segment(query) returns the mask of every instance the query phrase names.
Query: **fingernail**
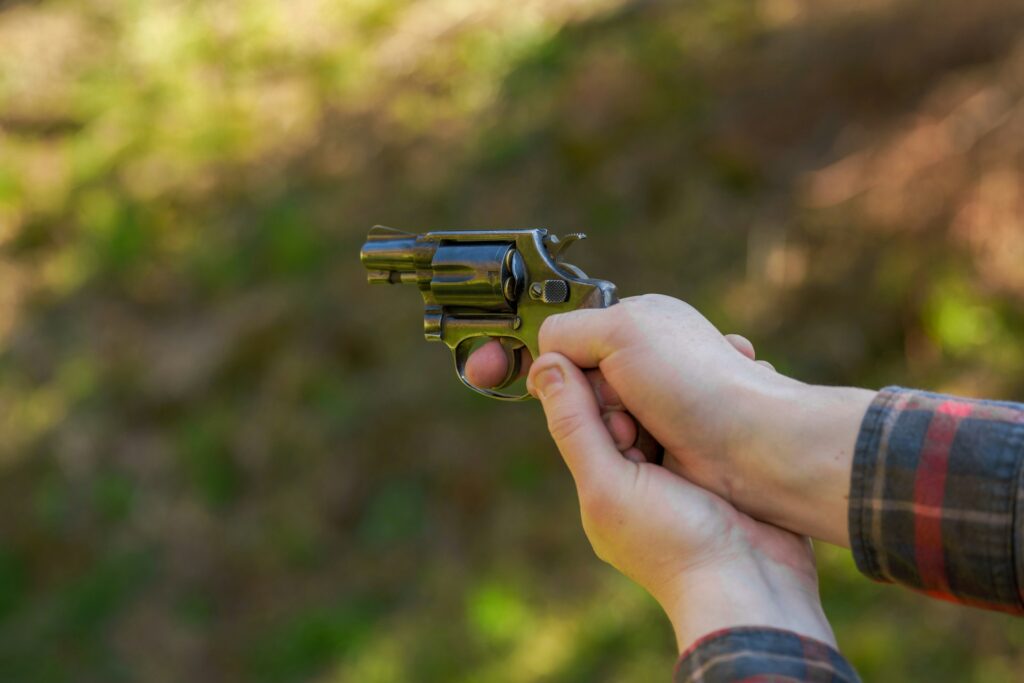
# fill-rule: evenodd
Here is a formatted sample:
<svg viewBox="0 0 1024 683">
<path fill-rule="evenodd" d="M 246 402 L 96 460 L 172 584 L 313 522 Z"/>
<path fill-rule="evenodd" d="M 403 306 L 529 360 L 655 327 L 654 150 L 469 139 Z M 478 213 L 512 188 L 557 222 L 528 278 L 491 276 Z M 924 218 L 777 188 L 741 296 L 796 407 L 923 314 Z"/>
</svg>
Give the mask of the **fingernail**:
<svg viewBox="0 0 1024 683">
<path fill-rule="evenodd" d="M 533 381 L 533 388 L 537 396 L 542 399 L 545 398 L 550 391 L 561 385 L 564 381 L 564 375 L 562 369 L 557 365 L 553 365 L 535 374 L 535 378 Z"/>
</svg>

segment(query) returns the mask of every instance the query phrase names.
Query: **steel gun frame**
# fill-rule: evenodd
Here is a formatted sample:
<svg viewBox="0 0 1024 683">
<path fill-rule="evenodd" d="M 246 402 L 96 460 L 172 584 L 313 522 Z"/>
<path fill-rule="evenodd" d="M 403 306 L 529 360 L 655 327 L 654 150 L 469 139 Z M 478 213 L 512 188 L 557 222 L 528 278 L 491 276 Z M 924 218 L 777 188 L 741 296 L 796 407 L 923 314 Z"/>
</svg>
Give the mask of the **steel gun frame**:
<svg viewBox="0 0 1024 683">
<path fill-rule="evenodd" d="M 527 348 L 535 358 L 539 355 L 538 334 L 543 320 L 552 315 L 582 308 L 605 308 L 618 302 L 615 285 L 607 281 L 589 278 L 581 269 L 562 260 L 566 247 L 586 236 L 576 232 L 561 239 L 544 229 L 445 231 L 415 234 L 377 225 L 370 230 L 360 255 L 370 283 L 416 285 L 425 303 L 424 332 L 427 341 L 443 341 L 452 352 L 457 375 L 464 385 L 483 395 L 502 400 L 523 400 L 530 396 L 499 392 L 516 380 L 520 372 L 522 348 Z M 498 338 L 509 362 L 505 378 L 493 389 L 476 387 L 465 376 L 466 363 L 477 341 L 484 336 Z"/>
</svg>

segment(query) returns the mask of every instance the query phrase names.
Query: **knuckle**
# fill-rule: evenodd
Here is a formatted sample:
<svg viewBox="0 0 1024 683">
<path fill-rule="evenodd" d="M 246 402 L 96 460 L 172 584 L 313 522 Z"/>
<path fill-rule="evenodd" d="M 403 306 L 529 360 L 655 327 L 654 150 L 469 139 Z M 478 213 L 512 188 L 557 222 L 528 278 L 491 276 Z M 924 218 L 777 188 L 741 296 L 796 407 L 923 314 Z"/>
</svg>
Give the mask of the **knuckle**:
<svg viewBox="0 0 1024 683">
<path fill-rule="evenodd" d="M 553 339 L 558 333 L 561 323 L 559 320 L 560 315 L 555 315 L 549 317 L 542 322 L 538 332 L 538 346 L 542 354 L 551 348 Z"/>
<path fill-rule="evenodd" d="M 678 300 L 663 294 L 653 293 L 647 293 L 623 300 L 623 303 L 629 304 L 629 308 L 646 308 L 662 306 L 670 304 L 678 303 Z"/>
<path fill-rule="evenodd" d="M 581 414 L 574 412 L 559 412 L 548 416 L 548 429 L 553 438 L 558 442 L 570 439 L 584 428 L 585 420 Z"/>
<path fill-rule="evenodd" d="M 560 348 L 568 337 L 571 337 L 571 333 L 577 311 L 571 311 L 549 316 L 542 322 L 538 332 L 538 345 L 542 353 Z"/>
<path fill-rule="evenodd" d="M 607 334 L 607 343 L 613 348 L 622 348 L 630 345 L 645 334 L 648 327 L 646 323 L 647 311 L 643 306 L 617 306 L 609 310 L 620 309 L 613 312 L 614 318 Z"/>
</svg>

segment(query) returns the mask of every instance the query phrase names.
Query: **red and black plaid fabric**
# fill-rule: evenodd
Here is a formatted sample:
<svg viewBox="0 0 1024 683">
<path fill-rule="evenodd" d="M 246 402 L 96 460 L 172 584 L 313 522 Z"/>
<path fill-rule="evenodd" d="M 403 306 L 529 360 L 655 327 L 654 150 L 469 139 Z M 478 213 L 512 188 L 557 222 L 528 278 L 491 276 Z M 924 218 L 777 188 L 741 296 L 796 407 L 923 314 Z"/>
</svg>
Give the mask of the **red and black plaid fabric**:
<svg viewBox="0 0 1024 683">
<path fill-rule="evenodd" d="M 872 579 L 895 582 L 943 599 L 999 611 L 1024 613 L 1020 587 L 1024 572 L 1024 522 L 1024 405 L 959 398 L 893 387 L 881 391 L 865 415 L 857 441 L 851 480 L 849 527 L 853 554 L 860 570 Z"/>
<path fill-rule="evenodd" d="M 715 632 L 700 639 L 682 655 L 675 673 L 674 683 L 744 682 L 748 683 L 789 682 L 827 683 L 854 683 L 860 680 L 850 664 L 832 647 L 825 643 L 784 630 L 762 627 L 743 627 Z"/>
<path fill-rule="evenodd" d="M 852 550 L 859 570 L 875 580 L 898 583 L 945 600 L 1024 615 L 1024 404 L 974 400 L 894 387 L 881 390 L 864 417 L 856 445 L 851 478 L 849 525 Z M 675 682 L 776 681 L 857 681 L 855 672 L 836 650 L 825 644 L 786 631 L 753 627 L 726 630 L 704 637 L 685 652 L 677 668 Z"/>
</svg>

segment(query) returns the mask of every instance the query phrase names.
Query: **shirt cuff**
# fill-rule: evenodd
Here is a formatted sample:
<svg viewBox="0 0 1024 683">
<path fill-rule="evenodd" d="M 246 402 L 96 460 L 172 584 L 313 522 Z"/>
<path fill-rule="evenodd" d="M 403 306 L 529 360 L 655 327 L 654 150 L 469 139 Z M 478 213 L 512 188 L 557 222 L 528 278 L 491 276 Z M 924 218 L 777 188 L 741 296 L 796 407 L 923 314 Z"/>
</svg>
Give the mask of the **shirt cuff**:
<svg viewBox="0 0 1024 683">
<path fill-rule="evenodd" d="M 1024 404 L 974 400 L 888 386 L 879 393 L 865 415 L 857 441 L 851 476 L 849 527 L 852 551 L 859 570 L 874 580 L 895 582 L 940 598 L 985 608 L 1018 613 L 1024 612 L 1019 586 L 1024 575 L 1024 561 L 1015 558 L 1024 540 L 1024 524 L 1016 520 L 1024 515 Z"/>
<path fill-rule="evenodd" d="M 695 643 L 682 654 L 675 671 L 674 683 L 720 683 L 742 681 L 826 681 L 838 683 L 854 683 L 860 680 L 852 667 L 836 649 L 825 643 L 790 631 L 765 627 L 741 627 L 718 631 L 705 636 Z"/>
</svg>

